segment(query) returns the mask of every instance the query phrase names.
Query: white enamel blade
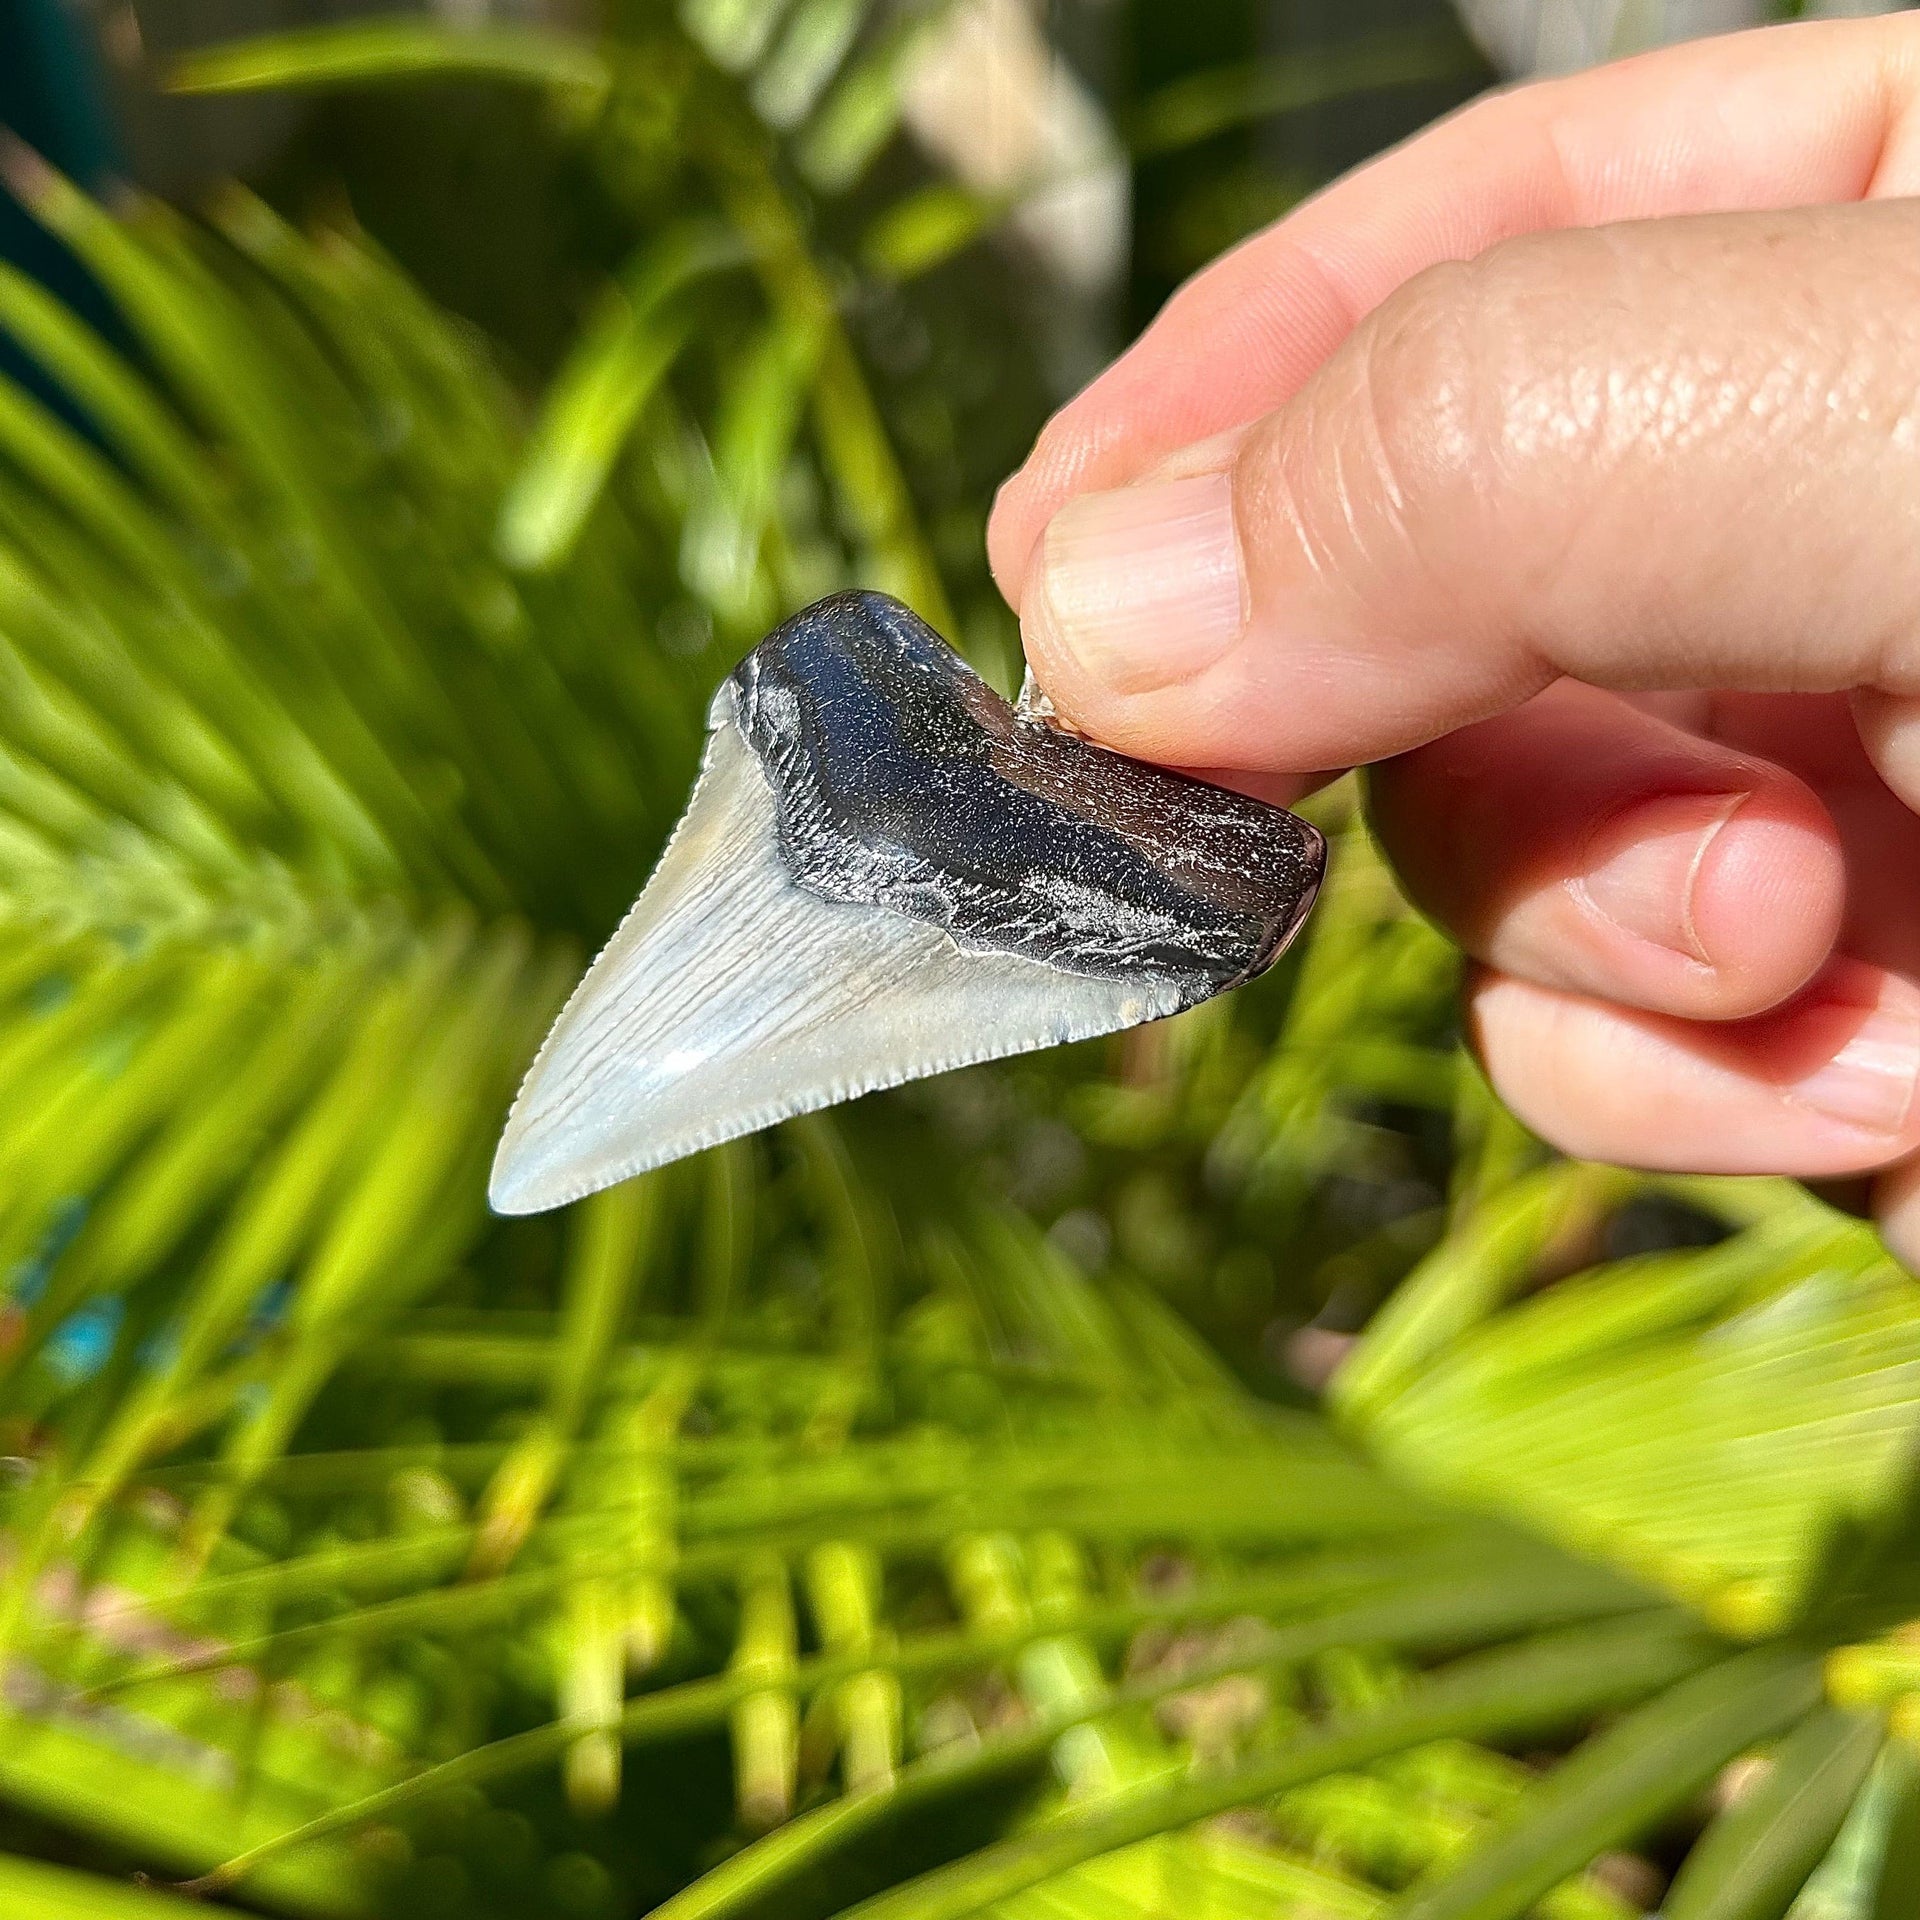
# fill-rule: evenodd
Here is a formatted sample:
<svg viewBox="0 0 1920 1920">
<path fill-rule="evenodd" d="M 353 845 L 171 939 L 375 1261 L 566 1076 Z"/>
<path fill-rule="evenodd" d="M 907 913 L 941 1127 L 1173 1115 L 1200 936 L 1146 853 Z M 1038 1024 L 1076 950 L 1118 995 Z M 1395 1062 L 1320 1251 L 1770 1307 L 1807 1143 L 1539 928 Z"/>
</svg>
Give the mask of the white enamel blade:
<svg viewBox="0 0 1920 1920">
<path fill-rule="evenodd" d="M 687 811 L 646 889 L 565 1007 L 521 1087 L 495 1158 L 488 1197 L 497 1212 L 517 1215 L 550 1209 L 707 1146 L 851 1097 L 952 1068 L 1119 1030 L 1173 1012 L 1181 1003 L 1175 982 L 1148 973 L 1121 981 L 1078 976 L 1017 955 L 964 952 L 944 930 L 882 907 L 832 904 L 798 888 L 780 858 L 774 794 L 735 723 L 731 690 L 720 690 L 705 762 Z"/>
</svg>

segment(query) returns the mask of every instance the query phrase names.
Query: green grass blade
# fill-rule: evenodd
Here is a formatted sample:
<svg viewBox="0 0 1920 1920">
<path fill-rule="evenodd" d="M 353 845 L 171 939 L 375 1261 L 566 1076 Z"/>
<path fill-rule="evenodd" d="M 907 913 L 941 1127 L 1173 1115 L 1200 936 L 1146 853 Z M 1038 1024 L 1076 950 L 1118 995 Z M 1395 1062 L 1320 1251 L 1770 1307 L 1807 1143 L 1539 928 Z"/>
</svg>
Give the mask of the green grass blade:
<svg viewBox="0 0 1920 1920">
<path fill-rule="evenodd" d="M 423 77 L 491 77 L 604 94 L 612 80 L 604 55 L 590 42 L 558 33 L 515 27 L 464 29 L 397 17 L 339 24 L 269 36 L 198 50 L 176 61 L 170 77 L 173 90 L 190 93 L 231 92 L 273 87 L 308 87 L 413 80 Z"/>
<path fill-rule="evenodd" d="M 162 496 L 208 520 L 218 517 L 217 493 L 203 464 L 202 452 L 142 380 L 96 333 L 46 290 L 11 266 L 0 262 L 0 323 L 83 406 L 90 418 Z"/>
<path fill-rule="evenodd" d="M 841 320 L 837 296 L 807 240 L 798 217 L 761 153 L 743 137 L 717 142 L 708 157 L 715 184 L 729 219 L 747 246 L 781 320 L 798 337 L 819 343 L 813 397 L 815 427 L 828 475 L 861 548 L 861 562 L 877 584 L 897 594 L 939 630 L 953 632 L 956 626 L 942 578 L 923 537 L 913 500 L 857 354 Z"/>
<path fill-rule="evenodd" d="M 510 565 L 531 569 L 553 567 L 570 552 L 639 416 L 680 352 L 692 327 L 692 315 L 673 306 L 677 295 L 704 275 L 740 261 L 740 248 L 725 231 L 706 221 L 689 221 L 649 243 L 608 293 L 555 377 L 501 508 L 495 546 Z"/>
<path fill-rule="evenodd" d="M 0 1852 L 0 1907 L 11 1920 L 185 1920 L 190 1911 L 181 1901 L 131 1884 Z"/>
<path fill-rule="evenodd" d="M 1542 1249 L 1573 1214 L 1602 1208 L 1628 1190 L 1632 1177 L 1613 1170 L 1561 1161 L 1513 1185 L 1484 1207 L 1422 1263 L 1377 1317 L 1336 1378 L 1330 1400 L 1342 1418 L 1361 1425 L 1429 1363 L 1524 1285 Z"/>
<path fill-rule="evenodd" d="M 1804 1717 L 1820 1698 L 1821 1676 L 1818 1658 L 1794 1646 L 1753 1649 L 1686 1679 L 1586 1743 L 1527 1799 L 1513 1819 L 1436 1882 L 1416 1890 L 1397 1911 L 1394 1920 L 1518 1920 L 1543 1893 L 1608 1849 L 1632 1840 L 1708 1784 L 1725 1762 Z"/>
<path fill-rule="evenodd" d="M 943 18 L 944 5 L 906 13 L 888 25 L 873 46 L 855 56 L 838 78 L 799 136 L 796 158 L 803 176 L 823 192 L 842 192 L 855 184 L 893 136 L 899 123 L 902 78 Z"/>
<path fill-rule="evenodd" d="M 870 272 L 901 284 L 942 265 L 990 230 L 1007 213 L 1007 204 L 941 180 L 903 197 L 874 219 L 862 242 L 862 257 Z"/>
<path fill-rule="evenodd" d="M 850 1910 L 860 1920 L 958 1920 L 1097 1857 L 1268 1797 L 1309 1781 L 1436 1740 L 1452 1738 L 1514 1738 L 1560 1730 L 1606 1708 L 1629 1703 L 1685 1677 L 1711 1657 L 1711 1644 L 1695 1632 L 1635 1623 L 1577 1630 L 1460 1660 L 1384 1706 L 1317 1727 L 1277 1752 L 1220 1776 L 1139 1791 L 1119 1805 L 1061 1821 L 934 1871 Z"/>
<path fill-rule="evenodd" d="M 1920 1911 L 1920 1757 L 1908 1740 L 1889 1742 L 1886 1752 L 1884 1788 L 1890 1801 L 1875 1876 L 1871 1910 L 1864 1920 L 1903 1920 Z"/>
<path fill-rule="evenodd" d="M 1254 1650 L 1235 1650 L 1214 1663 L 1145 1676 L 955 1761 L 940 1756 L 901 1772 L 892 1790 L 822 1811 L 809 1846 L 835 1847 L 900 1811 L 1037 1764 L 1063 1732 L 1122 1708 L 1149 1706 L 1173 1693 L 1231 1673 L 1289 1665 L 1354 1642 L 1432 1652 L 1480 1644 L 1557 1621 L 1626 1618 L 1573 1636 L 1570 1643 L 1592 1686 L 1596 1659 L 1631 1698 L 1645 1663 L 1666 1667 L 1683 1656 L 1693 1665 L 1711 1656 L 1705 1642 L 1675 1614 L 1647 1614 L 1633 1590 L 1594 1569 L 1562 1561 L 1546 1574 L 1498 1566 L 1462 1577 L 1454 1567 L 1437 1580 L 1424 1572 L 1402 1592 L 1379 1593 L 1282 1626 Z M 508 1775 L 553 1760 L 592 1725 L 559 1720 L 430 1768 L 365 1801 L 342 1807 L 218 1870 L 214 1884 L 236 1885 L 270 1852 L 353 1828 L 453 1787 Z M 1015 1654 L 1032 1639 L 1057 1634 L 1063 1623 L 1022 1620 L 991 1634 L 961 1631 L 920 1635 L 896 1650 L 808 1656 L 789 1675 L 795 1695 L 837 1685 L 870 1669 L 906 1677 L 956 1673 Z M 764 1689 L 765 1679 L 749 1667 L 630 1699 L 620 1722 L 626 1745 L 720 1727 L 740 1700 Z M 403 1555 L 389 1546 L 343 1550 L 299 1578 L 298 1590 L 346 1580 L 398 1582 L 424 1560 L 417 1545 Z M 1135 1604 L 1067 1622 L 1084 1634 L 1110 1638 L 1197 1604 L 1202 1619 L 1259 1608 L 1264 1595 L 1250 1586 L 1214 1603 Z M 248 1595 L 294 1591 L 287 1569 L 272 1568 L 197 1590 L 197 1604 L 236 1608 Z M 1547 1641 L 1503 1673 L 1536 1689 L 1567 1684 L 1556 1642 Z M 770 1533 L 736 1543 L 710 1567 L 744 1565 Z M 740 1871 L 721 1869 L 720 1888 L 741 1887 Z M 812 1854 L 786 1855 L 784 1871 L 802 1866 Z M 761 1869 L 757 1855 L 744 1878 L 757 1886 Z M 689 1892 L 689 1913 L 709 1910 Z M 728 1911 L 729 1893 L 711 1911 Z"/>
<path fill-rule="evenodd" d="M 658 1227 L 661 1181 L 646 1175 L 594 1196 L 575 1210 L 560 1329 L 544 1415 L 508 1454 L 482 1498 L 473 1572 L 497 1572 L 514 1557 L 547 1501 L 571 1445 L 604 1381 L 607 1360 Z"/>
<path fill-rule="evenodd" d="M 1814 1713 L 1772 1752 L 1770 1773 L 1713 1822 L 1688 1855 L 1663 1905 L 1664 1920 L 1779 1920 L 1836 1837 L 1881 1748 L 1884 1729 L 1879 1715 L 1845 1712 L 1829 1706 Z"/>
<path fill-rule="evenodd" d="M 800 0 L 786 21 L 777 42 L 758 65 L 750 86 L 750 96 L 759 115 L 768 125 L 792 130 L 813 111 L 849 53 L 870 9 L 869 0 Z"/>
</svg>

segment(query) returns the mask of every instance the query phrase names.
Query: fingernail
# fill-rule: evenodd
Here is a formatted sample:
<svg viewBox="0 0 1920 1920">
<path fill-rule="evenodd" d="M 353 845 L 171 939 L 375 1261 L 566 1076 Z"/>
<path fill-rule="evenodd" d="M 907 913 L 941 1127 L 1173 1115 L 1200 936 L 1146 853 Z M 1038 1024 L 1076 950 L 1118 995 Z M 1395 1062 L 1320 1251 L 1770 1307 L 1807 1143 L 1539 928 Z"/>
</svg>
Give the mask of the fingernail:
<svg viewBox="0 0 1920 1920">
<path fill-rule="evenodd" d="M 1219 658 L 1239 637 L 1245 623 L 1245 586 L 1228 473 L 1220 472 L 1126 487 L 1079 497 L 1054 516 L 1042 541 L 1038 587 L 1053 636 L 1089 675 L 1118 692 L 1139 692 L 1186 680 Z"/>
<path fill-rule="evenodd" d="M 1866 1018 L 1833 1058 L 1789 1090 L 1792 1100 L 1850 1126 L 1875 1134 L 1895 1134 L 1905 1126 L 1920 1073 L 1920 1019 L 1913 1014 L 1877 1007 Z"/>
<path fill-rule="evenodd" d="M 1627 934 L 1703 963 L 1711 962 L 1694 922 L 1698 880 L 1710 848 L 1748 796 L 1747 794 L 1671 795 L 1631 809 L 1607 836 L 1615 849 L 1574 883 L 1594 909 Z"/>
</svg>

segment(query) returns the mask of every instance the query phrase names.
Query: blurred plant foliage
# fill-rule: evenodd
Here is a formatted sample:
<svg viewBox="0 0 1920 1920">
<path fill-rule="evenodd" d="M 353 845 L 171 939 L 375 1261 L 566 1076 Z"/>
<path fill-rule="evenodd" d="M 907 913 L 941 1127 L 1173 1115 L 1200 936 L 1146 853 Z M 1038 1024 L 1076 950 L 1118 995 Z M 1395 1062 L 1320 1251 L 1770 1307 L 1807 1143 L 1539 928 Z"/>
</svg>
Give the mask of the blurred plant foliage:
<svg viewBox="0 0 1920 1920">
<path fill-rule="evenodd" d="M 638 884 L 687 787 L 706 690 L 782 609 L 858 578 L 947 618 L 941 572 L 848 316 L 863 288 L 986 231 L 936 178 L 878 216 L 882 244 L 828 251 L 810 219 L 817 195 L 850 191 L 893 132 L 899 64 L 931 16 L 803 0 L 783 17 L 706 0 L 687 25 L 652 13 L 606 43 L 387 22 L 205 55 L 183 77 L 202 88 L 480 73 L 536 92 L 631 215 L 636 244 L 529 423 L 483 346 L 346 223 L 305 235 L 237 189 L 194 220 L 149 203 L 109 213 L 16 149 L 12 185 L 112 294 L 135 348 L 124 358 L 29 281 L 0 269 L 0 320 L 61 383 L 92 432 L 0 391 L 0 1131 L 6 1163 L 0 1912 L 33 1920 L 165 1920 L 179 1887 L 271 1915 L 580 1916 L 1308 1920 L 1631 1920 L 1890 1920 L 1920 1911 L 1920 1581 L 1908 1467 L 1920 1372 L 1920 1294 L 1864 1229 L 1785 1185 L 1652 1179 L 1553 1159 L 1499 1109 L 1452 1039 L 1453 954 L 1398 898 L 1342 788 L 1317 803 L 1338 844 L 1328 893 L 1295 958 L 1252 989 L 1120 1040 L 952 1077 L 713 1151 L 541 1221 L 489 1222 L 482 1174 L 511 1086 L 559 996 Z M 1330 1383 L 1330 1421 L 1278 1387 L 1280 1354 Z M 1236 73 L 1219 98 L 1286 99 Z"/>
</svg>

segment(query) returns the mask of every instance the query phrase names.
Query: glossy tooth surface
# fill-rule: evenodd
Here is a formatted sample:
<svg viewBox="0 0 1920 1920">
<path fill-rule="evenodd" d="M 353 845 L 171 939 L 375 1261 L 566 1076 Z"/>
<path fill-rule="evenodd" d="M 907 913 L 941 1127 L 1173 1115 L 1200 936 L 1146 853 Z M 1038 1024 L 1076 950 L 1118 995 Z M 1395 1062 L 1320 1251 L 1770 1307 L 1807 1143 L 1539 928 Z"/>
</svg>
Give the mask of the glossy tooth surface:
<svg viewBox="0 0 1920 1920">
<path fill-rule="evenodd" d="M 1076 977 L 1019 956 L 966 954 L 940 928 L 885 909 L 822 901 L 794 884 L 781 857 L 772 792 L 733 722 L 716 729 L 689 810 L 649 885 L 563 1010 L 520 1091 L 496 1156 L 489 1197 L 498 1213 L 541 1212 L 727 1138 L 885 1086 L 970 1063 L 1113 1031 L 1176 1010 L 1178 991 L 1167 981 L 1124 982 Z"/>
<path fill-rule="evenodd" d="M 500 1213 L 535 1213 L 791 1115 L 958 1066 L 1106 1033 L 1178 1011 L 1258 973 L 1285 947 L 1313 899 L 1325 851 L 1317 832 L 1287 812 L 1106 753 L 1014 711 L 905 608 L 876 594 L 842 594 L 796 616 L 753 652 L 714 696 L 706 758 L 687 811 L 646 889 L 561 1014 L 522 1086 L 496 1156 L 489 1197 Z"/>
</svg>

